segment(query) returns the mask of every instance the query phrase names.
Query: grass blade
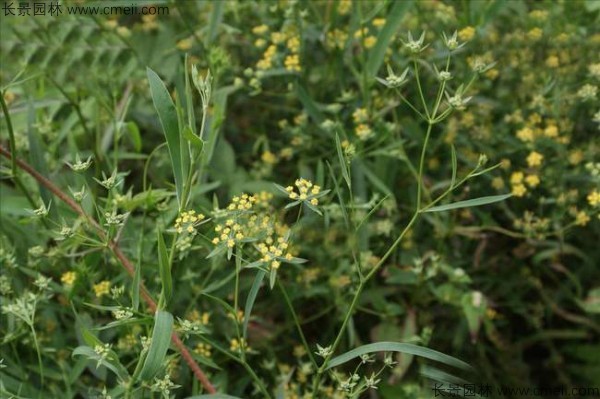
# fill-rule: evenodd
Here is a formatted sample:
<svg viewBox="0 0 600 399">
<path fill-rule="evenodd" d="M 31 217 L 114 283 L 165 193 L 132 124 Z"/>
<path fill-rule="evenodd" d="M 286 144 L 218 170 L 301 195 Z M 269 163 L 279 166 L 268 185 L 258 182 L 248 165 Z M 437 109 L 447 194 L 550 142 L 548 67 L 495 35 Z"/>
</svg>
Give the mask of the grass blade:
<svg viewBox="0 0 600 399">
<path fill-rule="evenodd" d="M 364 354 L 376 352 L 397 352 L 409 354 L 422 357 L 455 367 L 470 370 L 471 366 L 460 360 L 442 353 L 428 348 L 406 343 L 386 342 L 378 342 L 358 347 L 332 359 L 328 364 L 326 369 L 330 369 L 345 363 Z"/>
<path fill-rule="evenodd" d="M 424 210 L 421 212 L 439 212 L 456 209 L 469 207 L 473 207 L 480 206 L 502 201 L 512 196 L 512 194 L 506 194 L 502 195 L 488 196 L 462 201 L 455 202 L 449 204 L 432 207 Z"/>
<path fill-rule="evenodd" d="M 405 14 L 412 6 L 414 2 L 411 0 L 400 1 L 394 2 L 389 14 L 386 18 L 386 22 L 378 36 L 376 44 L 369 54 L 369 59 L 366 66 L 367 74 L 370 77 L 375 77 L 384 60 L 385 53 L 393 36 L 400 27 L 400 23 Z"/>
<path fill-rule="evenodd" d="M 455 184 L 456 180 L 457 172 L 457 159 L 455 147 L 452 143 L 451 145 L 451 150 L 452 170 L 452 175 L 450 188 L 453 188 Z"/>
<path fill-rule="evenodd" d="M 339 136 L 336 132 L 335 139 L 336 147 L 338 158 L 344 179 L 349 189 L 351 190 L 351 183 L 350 174 L 348 169 L 348 165 L 345 158 L 343 154 L 343 151 L 339 137 Z"/>
<path fill-rule="evenodd" d="M 163 236 L 157 228 L 157 240 L 159 259 L 159 272 L 163 289 L 162 294 L 166 305 L 171 298 L 172 294 L 172 285 L 171 268 L 169 262 L 169 258 L 167 253 L 167 249 L 165 244 Z"/>
<path fill-rule="evenodd" d="M 170 344 L 171 336 L 173 325 L 173 317 L 169 312 L 163 311 L 157 311 L 155 317 L 155 322 L 152 337 L 151 344 L 140 375 L 141 380 L 150 380 L 156 375 L 163 365 L 163 362 Z"/>
<path fill-rule="evenodd" d="M 183 167 L 178 117 L 175 105 L 165 85 L 158 75 L 151 69 L 147 67 L 147 73 L 151 94 L 155 108 L 158 114 L 166 139 L 171 160 L 178 200 L 181 206 L 183 183 L 184 176 L 187 174 Z"/>
<path fill-rule="evenodd" d="M 244 311 L 243 332 L 243 337 L 245 340 L 247 333 L 247 328 L 252 309 L 257 295 L 263 280 L 266 274 L 266 272 L 260 269 L 255 278 L 250 291 L 247 298 Z"/>
</svg>

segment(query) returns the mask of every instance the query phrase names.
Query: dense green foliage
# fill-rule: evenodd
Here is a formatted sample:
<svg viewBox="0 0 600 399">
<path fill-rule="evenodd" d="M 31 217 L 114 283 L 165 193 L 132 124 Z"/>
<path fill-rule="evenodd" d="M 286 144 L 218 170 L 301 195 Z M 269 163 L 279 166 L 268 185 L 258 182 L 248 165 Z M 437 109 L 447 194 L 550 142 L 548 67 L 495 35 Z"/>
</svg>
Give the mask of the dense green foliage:
<svg viewBox="0 0 600 399">
<path fill-rule="evenodd" d="M 431 384 L 526 387 L 592 387 L 600 381 L 600 157 L 598 133 L 600 126 L 600 9 L 595 1 L 277 1 L 167 1 L 168 15 L 56 16 L 0 16 L 1 56 L 0 307 L 0 396 L 20 398 L 189 397 L 215 391 L 241 398 L 411 398 L 432 397 Z M 107 2 L 75 2 L 90 7 Z"/>
</svg>

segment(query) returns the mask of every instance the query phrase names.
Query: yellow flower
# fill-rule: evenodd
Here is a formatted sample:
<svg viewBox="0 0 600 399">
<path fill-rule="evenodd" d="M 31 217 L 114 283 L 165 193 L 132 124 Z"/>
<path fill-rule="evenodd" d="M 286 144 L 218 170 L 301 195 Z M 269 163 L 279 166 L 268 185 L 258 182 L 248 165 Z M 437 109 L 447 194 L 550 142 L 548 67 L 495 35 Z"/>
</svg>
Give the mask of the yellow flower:
<svg viewBox="0 0 600 399">
<path fill-rule="evenodd" d="M 261 157 L 262 161 L 268 164 L 273 165 L 277 163 L 278 161 L 277 156 L 271 152 L 269 151 L 264 151 Z"/>
<path fill-rule="evenodd" d="M 577 213 L 575 220 L 575 224 L 581 226 L 585 226 L 590 220 L 590 218 L 585 211 L 581 211 Z"/>
<path fill-rule="evenodd" d="M 540 166 L 542 163 L 543 159 L 543 155 L 535 151 L 532 151 L 529 155 L 526 160 L 528 165 L 531 167 Z"/>
<path fill-rule="evenodd" d="M 184 51 L 186 51 L 192 48 L 193 42 L 194 41 L 190 38 L 186 38 L 177 42 L 176 46 L 179 50 Z"/>
<path fill-rule="evenodd" d="M 345 15 L 349 12 L 352 7 L 352 1 L 350 0 L 341 0 L 338 6 L 338 10 L 337 10 L 340 15 Z"/>
<path fill-rule="evenodd" d="M 372 133 L 373 133 L 371 129 L 368 125 L 364 124 L 360 124 L 356 127 L 355 132 L 357 136 L 358 136 L 360 140 L 366 140 L 371 137 Z"/>
<path fill-rule="evenodd" d="M 288 49 L 293 53 L 297 53 L 298 52 L 300 48 L 300 44 L 301 44 L 299 39 L 297 36 L 291 37 L 293 38 L 288 39 L 287 44 Z"/>
<path fill-rule="evenodd" d="M 378 28 L 383 26 L 385 24 L 386 20 L 385 18 L 377 18 L 373 20 L 373 25 Z"/>
<path fill-rule="evenodd" d="M 557 56 L 553 55 L 547 58 L 545 64 L 550 68 L 557 68 L 559 65 L 559 59 Z"/>
<path fill-rule="evenodd" d="M 367 121 L 368 119 L 368 114 L 366 109 L 364 108 L 357 108 L 353 113 L 353 119 L 355 123 L 363 123 Z"/>
<path fill-rule="evenodd" d="M 375 37 L 371 35 L 365 38 L 363 43 L 364 43 L 365 48 L 371 48 L 375 45 L 377 41 L 376 37 Z"/>
<path fill-rule="evenodd" d="M 292 55 L 289 55 L 285 58 L 284 63 L 285 66 L 288 71 L 296 72 L 300 72 L 301 70 L 299 56 L 296 54 Z"/>
<path fill-rule="evenodd" d="M 570 152 L 568 157 L 569 163 L 573 164 L 571 165 L 576 165 L 582 162 L 584 158 L 584 152 L 578 149 Z"/>
<path fill-rule="evenodd" d="M 492 183 L 491 184 L 494 189 L 499 190 L 503 188 L 504 188 L 505 184 L 503 179 L 500 177 L 495 177 L 492 181 Z"/>
<path fill-rule="evenodd" d="M 231 339 L 230 344 L 230 350 L 233 352 L 241 351 L 243 350 L 247 350 L 248 348 L 246 341 L 242 338 L 240 340 L 233 338 L 235 339 Z"/>
<path fill-rule="evenodd" d="M 110 281 L 105 280 L 101 282 L 92 286 L 95 293 L 96 297 L 100 298 L 101 297 L 108 294 L 110 290 Z"/>
<path fill-rule="evenodd" d="M 534 133 L 532 129 L 528 127 L 524 127 L 516 132 L 516 136 L 522 141 L 525 142 L 529 142 L 534 140 Z"/>
<path fill-rule="evenodd" d="M 475 28 L 471 26 L 467 26 L 458 32 L 458 35 L 461 41 L 468 41 L 472 39 L 474 37 L 475 33 Z"/>
<path fill-rule="evenodd" d="M 596 190 L 594 190 L 587 196 L 587 200 L 590 205 L 594 207 L 600 205 L 600 192 Z"/>
<path fill-rule="evenodd" d="M 526 177 L 525 180 L 528 185 L 533 188 L 534 187 L 538 186 L 540 182 L 539 176 L 535 174 L 531 174 Z"/>
<path fill-rule="evenodd" d="M 211 349 L 212 349 L 210 345 L 202 343 L 199 343 L 194 350 L 195 353 L 208 359 L 211 355 Z"/>
<path fill-rule="evenodd" d="M 538 40 L 542 37 L 543 33 L 543 32 L 539 27 L 538 29 L 537 27 L 532 29 L 527 33 L 527 37 L 532 40 Z"/>
<path fill-rule="evenodd" d="M 267 25 L 263 24 L 258 26 L 257 26 L 252 29 L 252 33 L 258 35 L 266 33 L 268 30 L 269 29 Z"/>
<path fill-rule="evenodd" d="M 72 286 L 74 283 L 76 279 L 76 273 L 71 271 L 69 272 L 65 272 L 61 277 L 61 281 L 64 285 L 68 286 Z"/>
<path fill-rule="evenodd" d="M 527 191 L 527 190 L 524 184 L 520 183 L 513 186 L 512 190 L 512 194 L 516 197 L 523 197 Z"/>
<path fill-rule="evenodd" d="M 520 183 L 523 181 L 524 177 L 524 176 L 523 172 L 513 172 L 511 175 L 510 180 L 511 184 L 515 185 Z"/>
</svg>

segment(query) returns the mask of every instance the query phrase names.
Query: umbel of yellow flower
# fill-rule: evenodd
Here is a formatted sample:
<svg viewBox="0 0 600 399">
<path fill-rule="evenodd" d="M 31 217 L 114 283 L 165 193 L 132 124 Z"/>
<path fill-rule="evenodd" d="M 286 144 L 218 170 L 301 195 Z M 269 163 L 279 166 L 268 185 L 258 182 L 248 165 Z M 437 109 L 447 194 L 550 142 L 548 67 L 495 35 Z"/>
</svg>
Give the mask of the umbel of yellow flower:
<svg viewBox="0 0 600 399">
<path fill-rule="evenodd" d="M 92 286 L 96 297 L 100 298 L 101 297 L 108 294 L 110 291 L 110 281 L 105 280 L 101 282 Z"/>
<path fill-rule="evenodd" d="M 73 286 L 74 283 L 76 279 L 76 273 L 72 271 L 64 273 L 61 277 L 61 282 L 66 286 Z"/>
<path fill-rule="evenodd" d="M 296 179 L 294 186 L 283 187 L 278 185 L 276 187 L 294 201 L 286 206 L 286 209 L 302 203 L 308 206 L 312 210 L 321 215 L 321 212 L 316 207 L 319 203 L 319 198 L 327 194 L 329 190 L 321 191 L 321 187 L 304 178 Z"/>
<path fill-rule="evenodd" d="M 532 151 L 528 156 L 526 160 L 528 165 L 531 167 L 540 166 L 542 163 L 543 159 L 543 155 L 535 151 Z"/>
<path fill-rule="evenodd" d="M 594 190 L 587 196 L 587 200 L 590 205 L 594 207 L 599 206 L 600 204 L 600 193 L 598 190 Z"/>
<path fill-rule="evenodd" d="M 183 211 L 175 221 L 175 228 L 177 233 L 181 234 L 185 232 L 191 234 L 196 234 L 196 226 L 204 220 L 205 216 L 202 214 L 196 214 L 196 211 L 192 210 L 188 211 Z"/>
</svg>

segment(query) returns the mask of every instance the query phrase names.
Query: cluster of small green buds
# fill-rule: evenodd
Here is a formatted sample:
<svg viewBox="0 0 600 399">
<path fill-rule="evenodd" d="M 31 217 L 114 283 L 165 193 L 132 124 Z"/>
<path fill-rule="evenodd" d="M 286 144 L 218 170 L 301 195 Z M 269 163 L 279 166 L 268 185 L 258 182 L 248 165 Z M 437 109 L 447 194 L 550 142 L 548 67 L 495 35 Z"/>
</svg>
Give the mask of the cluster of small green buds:
<svg viewBox="0 0 600 399">
<path fill-rule="evenodd" d="M 450 107 L 460 110 L 465 109 L 466 105 L 473 97 L 464 97 L 464 87 L 465 86 L 461 85 L 453 96 L 449 96 L 448 92 L 444 92 Z"/>
<path fill-rule="evenodd" d="M 111 349 L 111 345 L 107 343 L 103 345 L 96 345 L 93 350 L 97 354 L 99 358 L 98 357 L 97 367 L 99 367 L 104 360 L 106 360 L 110 353 Z"/>
<path fill-rule="evenodd" d="M 77 202 L 81 202 L 86 196 L 87 195 L 85 186 L 82 186 L 82 189 L 79 191 L 75 191 L 69 187 L 69 191 L 70 190 L 73 197 Z"/>
<path fill-rule="evenodd" d="M 45 275 L 39 274 L 34 283 L 40 290 L 41 291 L 48 290 L 49 286 L 52 281 L 52 279 L 44 276 Z"/>
<path fill-rule="evenodd" d="M 381 382 L 381 379 L 377 379 L 376 377 L 378 377 L 373 373 L 370 378 L 365 376 L 365 388 L 370 389 L 368 388 L 377 389 L 378 382 Z"/>
<path fill-rule="evenodd" d="M 91 157 L 87 157 L 89 158 L 84 162 L 81 161 L 79 154 L 76 154 L 75 164 L 68 163 L 70 162 L 65 162 L 73 171 L 78 172 L 82 172 L 87 170 L 91 165 L 92 161 Z"/>
<path fill-rule="evenodd" d="M 452 36 L 448 37 L 445 33 L 445 32 L 442 33 L 445 46 L 451 51 L 459 49 L 463 47 L 466 43 L 460 43 L 459 45 L 458 38 L 458 34 L 456 29 L 452 35 Z"/>
<path fill-rule="evenodd" d="M 51 204 L 50 202 L 48 206 L 46 206 L 43 202 L 42 205 L 38 208 L 34 210 L 30 211 L 32 212 L 34 216 L 39 217 L 45 217 L 48 215 L 50 208 Z"/>
<path fill-rule="evenodd" d="M 175 228 L 178 234 L 181 234 L 185 232 L 189 234 L 196 234 L 196 228 L 205 218 L 204 214 L 199 213 L 197 214 L 195 210 L 191 210 L 182 212 L 175 221 Z"/>
<path fill-rule="evenodd" d="M 111 212 L 105 212 L 104 217 L 105 215 L 105 224 L 107 227 L 114 226 L 122 226 L 127 217 L 128 217 L 129 213 L 121 214 L 117 214 L 115 209 Z"/>
<path fill-rule="evenodd" d="M 62 226 L 62 227 L 58 234 L 60 235 L 55 239 L 60 240 L 64 240 L 73 236 L 75 233 L 74 229 L 73 229 L 70 227 L 66 226 Z"/>
<path fill-rule="evenodd" d="M 434 63 L 434 69 L 436 73 L 438 80 L 443 81 L 448 81 L 452 79 L 452 75 L 449 71 L 445 70 L 440 71 Z"/>
<path fill-rule="evenodd" d="M 396 88 L 400 87 L 405 84 L 408 80 L 407 75 L 408 77 L 409 68 L 407 68 L 403 71 L 401 75 L 397 76 L 389 64 L 387 66 L 388 75 L 385 79 L 377 78 L 378 81 L 389 88 Z"/>
<path fill-rule="evenodd" d="M 120 308 L 112 311 L 113 315 L 116 321 L 117 320 L 127 320 L 133 317 L 133 312 L 128 308 Z"/>
<path fill-rule="evenodd" d="M 204 109 L 208 108 L 212 90 L 212 84 L 213 78 L 209 69 L 204 79 L 199 73 L 195 64 L 192 68 L 192 79 L 195 86 L 199 92 L 201 97 L 202 104 Z"/>
<path fill-rule="evenodd" d="M 118 178 L 119 177 L 116 168 L 110 176 L 106 176 L 104 172 L 102 172 L 102 174 L 103 180 L 99 180 L 95 178 L 93 179 L 108 190 L 110 190 L 116 186 L 120 181 Z"/>
<path fill-rule="evenodd" d="M 472 67 L 473 71 L 477 73 L 482 74 L 493 68 L 497 63 L 498 62 L 487 63 L 481 58 L 476 58 L 474 62 Z"/>
<path fill-rule="evenodd" d="M 317 350 L 315 353 L 319 356 L 325 358 L 329 357 L 332 353 L 332 351 L 331 346 L 323 347 L 321 347 L 318 343 L 317 345 Z"/>
<path fill-rule="evenodd" d="M 424 30 L 418 40 L 414 40 L 411 32 L 409 30 L 408 35 L 408 41 L 406 42 L 403 41 L 404 45 L 414 54 L 417 54 L 425 50 L 429 45 L 430 44 L 424 45 L 425 33 L 425 31 Z"/>
<path fill-rule="evenodd" d="M 170 378 L 170 374 L 166 374 L 162 379 L 156 378 L 155 377 L 154 382 L 151 388 L 152 391 L 159 392 L 165 397 L 170 398 L 170 390 L 178 388 L 181 386 L 173 383 Z"/>
</svg>

